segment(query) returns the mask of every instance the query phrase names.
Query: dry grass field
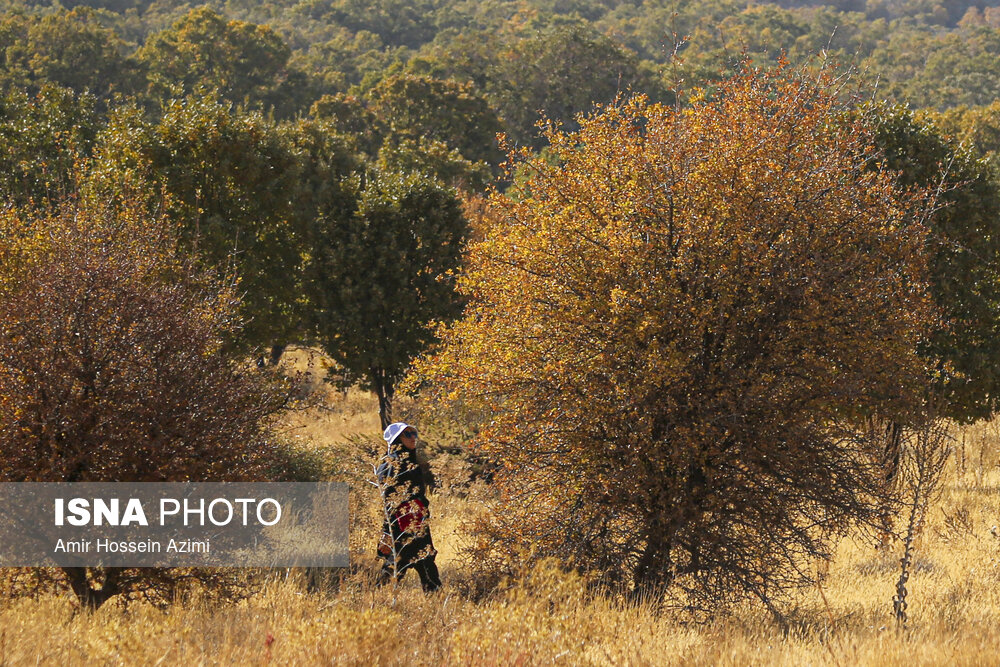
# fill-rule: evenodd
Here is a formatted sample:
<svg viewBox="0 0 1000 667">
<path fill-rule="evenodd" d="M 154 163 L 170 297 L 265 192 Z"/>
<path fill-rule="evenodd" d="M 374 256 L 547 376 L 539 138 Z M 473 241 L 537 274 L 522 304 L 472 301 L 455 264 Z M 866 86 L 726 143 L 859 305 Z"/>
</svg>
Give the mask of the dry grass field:
<svg viewBox="0 0 1000 667">
<path fill-rule="evenodd" d="M 902 544 L 880 553 L 872 543 L 845 539 L 821 586 L 801 592 L 786 632 L 762 610 L 746 607 L 706 625 L 689 623 L 680 614 L 652 603 L 630 603 L 588 590 L 581 579 L 542 565 L 488 598 L 475 602 L 463 593 L 464 568 L 457 554 L 459 521 L 473 509 L 475 493 L 439 492 L 431 500 L 436 512 L 434 532 L 445 589 L 433 595 L 423 595 L 413 574 L 397 589 L 372 587 L 371 533 L 363 530 L 352 541 L 354 572 L 319 592 L 310 592 L 299 572 L 276 573 L 258 594 L 232 605 L 192 596 L 163 609 L 137 604 L 126 607 L 111 602 L 95 612 L 79 611 L 70 595 L 45 594 L 19 598 L 0 592 L 0 665 L 41 664 L 190 664 L 522 665 L 979 665 L 1000 664 L 1000 425 L 995 422 L 954 430 L 955 448 L 943 486 L 916 541 L 915 567 L 909 582 L 909 623 L 904 632 L 897 629 L 891 614 Z M 326 400 L 289 421 L 287 432 L 301 447 L 341 453 L 367 438 L 372 443 L 378 426 L 374 399 L 360 391 L 340 392 L 319 388 Z M 300 351 L 290 361 L 308 371 L 308 356 Z"/>
</svg>

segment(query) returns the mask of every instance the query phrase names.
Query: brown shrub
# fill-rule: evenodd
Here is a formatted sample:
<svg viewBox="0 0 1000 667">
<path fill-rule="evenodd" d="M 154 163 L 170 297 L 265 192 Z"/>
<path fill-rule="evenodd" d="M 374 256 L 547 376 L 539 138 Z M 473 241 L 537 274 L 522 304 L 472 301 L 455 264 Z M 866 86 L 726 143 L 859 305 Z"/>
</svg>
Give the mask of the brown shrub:
<svg viewBox="0 0 1000 667">
<path fill-rule="evenodd" d="M 268 434 L 268 419 L 284 404 L 283 392 L 266 373 L 234 358 L 226 346 L 238 329 L 236 287 L 201 271 L 178 251 L 173 227 L 165 220 L 129 203 L 111 208 L 82 198 L 45 213 L 6 210 L 0 213 L 0 481 L 94 482 L 215 481 L 260 479 L 264 470 L 275 465 L 275 450 Z M 163 591 L 161 584 L 192 575 L 178 572 L 67 568 L 65 572 L 80 600 L 96 606 L 116 593 L 145 589 Z"/>
</svg>

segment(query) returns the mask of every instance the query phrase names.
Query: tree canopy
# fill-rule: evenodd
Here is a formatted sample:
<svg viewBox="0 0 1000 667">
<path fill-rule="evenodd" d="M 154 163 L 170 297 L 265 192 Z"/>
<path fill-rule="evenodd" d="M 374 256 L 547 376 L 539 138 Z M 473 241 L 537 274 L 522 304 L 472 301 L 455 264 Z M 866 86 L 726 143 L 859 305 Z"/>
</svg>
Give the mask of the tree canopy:
<svg viewBox="0 0 1000 667">
<path fill-rule="evenodd" d="M 867 112 L 880 153 L 880 167 L 896 171 L 900 186 L 933 189 L 936 194 L 936 210 L 929 215 L 932 293 L 945 319 L 923 346 L 926 357 L 939 368 L 934 380 L 941 414 L 964 422 L 989 417 L 1000 407 L 1000 223 L 1000 189 L 985 160 L 974 158 L 968 148 L 948 141 L 930 120 L 920 121 L 905 107 L 869 106 Z"/>
<path fill-rule="evenodd" d="M 317 246 L 317 271 L 322 272 L 323 280 L 314 283 L 315 325 L 319 341 L 345 371 L 347 382 L 361 382 L 378 395 L 383 427 L 389 424 L 395 387 L 412 361 L 434 338 L 431 322 L 453 318 L 462 307 L 448 274 L 457 269 L 467 234 L 467 223 L 454 191 L 419 173 L 375 172 L 367 178 L 356 214 L 332 220 Z"/>
<path fill-rule="evenodd" d="M 875 139 L 863 122 L 847 122 L 830 76 L 747 69 L 681 110 L 636 99 L 582 119 L 577 132 L 549 131 L 551 153 L 545 158 L 522 155 L 526 180 L 512 192 L 491 197 L 492 221 L 485 240 L 472 246 L 458 286 L 469 302 L 461 320 L 441 330 L 442 346 L 422 364 L 416 379 L 433 382 L 440 396 L 475 401 L 488 416 L 477 446 L 498 462 L 503 506 L 472 526 L 474 561 L 493 567 L 509 566 L 530 549 L 536 557 L 555 556 L 635 587 L 667 583 L 711 605 L 744 594 L 769 604 L 788 588 L 810 581 L 805 559 L 829 557 L 828 538 L 854 523 L 874 520 L 880 493 L 877 444 L 866 430 L 863 417 L 871 411 L 918 409 L 927 373 L 918 349 L 936 319 L 928 278 L 924 192 L 901 190 L 890 172 L 868 170 Z"/>
<path fill-rule="evenodd" d="M 290 55 L 289 47 L 271 28 L 240 21 L 229 21 L 207 6 L 192 11 L 170 29 L 156 34 L 137 52 L 137 58 L 148 67 L 151 93 L 160 98 L 189 94 L 200 88 L 215 89 L 231 101 L 259 103 L 272 96 L 279 83 Z"/>
<path fill-rule="evenodd" d="M 117 188 L 116 179 L 142 179 L 151 200 L 165 195 L 168 216 L 179 224 L 188 248 L 217 270 L 233 273 L 240 278 L 246 324 L 241 336 L 252 345 L 284 343 L 300 324 L 294 307 L 300 281 L 302 218 L 296 215 L 299 160 L 275 125 L 258 113 L 235 107 L 212 95 L 198 95 L 170 102 L 157 123 L 148 122 L 135 108 L 123 107 L 103 132 L 95 161 L 96 177 L 105 179 L 111 192 Z"/>
</svg>

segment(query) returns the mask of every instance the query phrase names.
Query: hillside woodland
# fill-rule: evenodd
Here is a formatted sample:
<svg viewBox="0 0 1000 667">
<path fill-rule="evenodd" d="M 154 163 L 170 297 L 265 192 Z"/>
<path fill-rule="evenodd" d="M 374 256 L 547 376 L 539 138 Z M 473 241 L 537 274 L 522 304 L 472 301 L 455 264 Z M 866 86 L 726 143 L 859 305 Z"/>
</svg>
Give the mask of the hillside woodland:
<svg viewBox="0 0 1000 667">
<path fill-rule="evenodd" d="M 632 663 L 980 662 L 997 642 L 997 413 L 1000 396 L 1000 7 L 963 0 L 843 0 L 837 3 L 571 0 L 231 0 L 194 5 L 176 0 L 0 1 L 0 481 L 178 481 L 183 479 L 340 480 L 352 483 L 352 569 L 346 572 L 210 573 L 93 570 L 5 572 L 0 660 L 429 663 Z M 418 421 L 431 469 L 446 592 L 435 598 L 370 581 L 379 507 L 368 482 L 389 421 Z M 415 612 L 425 651 L 390 651 Z M 83 643 L 43 640 L 52 621 Z"/>
</svg>

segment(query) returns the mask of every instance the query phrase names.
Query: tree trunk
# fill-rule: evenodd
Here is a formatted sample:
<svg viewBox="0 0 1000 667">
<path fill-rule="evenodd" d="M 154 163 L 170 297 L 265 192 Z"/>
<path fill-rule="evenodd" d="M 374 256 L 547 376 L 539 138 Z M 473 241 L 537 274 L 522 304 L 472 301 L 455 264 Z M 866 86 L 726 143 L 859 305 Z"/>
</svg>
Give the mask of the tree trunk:
<svg viewBox="0 0 1000 667">
<path fill-rule="evenodd" d="M 388 381 L 382 369 L 373 368 L 368 372 L 373 386 L 379 401 L 379 413 L 381 424 L 383 431 L 392 421 L 392 404 L 394 393 L 394 388 L 392 383 Z"/>
<path fill-rule="evenodd" d="M 271 346 L 269 360 L 270 365 L 276 366 L 280 360 L 287 346 L 285 343 L 276 343 Z"/>
<path fill-rule="evenodd" d="M 879 538 L 878 549 L 887 551 L 893 540 L 893 516 L 891 504 L 888 499 L 895 491 L 898 479 L 902 448 L 902 439 L 903 429 L 901 424 L 894 420 L 888 420 L 883 423 L 875 422 L 874 428 L 880 429 L 884 444 L 881 459 L 883 491 L 886 497 L 882 501 L 882 506 L 880 510 L 881 534 Z"/>
<path fill-rule="evenodd" d="M 666 514 L 661 510 L 651 510 L 645 519 L 646 544 L 634 570 L 633 584 L 636 591 L 640 592 L 658 587 L 664 588 L 670 585 L 674 576 L 678 573 L 676 560 L 679 549 L 686 548 L 692 558 L 684 567 L 684 572 L 697 570 L 699 561 L 697 547 L 686 544 L 678 535 L 679 530 L 701 516 L 708 483 L 704 470 L 701 466 L 691 465 L 688 469 L 684 485 L 679 494 L 680 501 L 663 498 L 658 502 L 651 502 L 651 507 L 671 507 Z"/>
<path fill-rule="evenodd" d="M 73 591 L 83 608 L 95 610 L 101 606 L 109 599 L 120 592 L 120 577 L 122 573 L 122 568 L 105 568 L 105 578 L 103 584 L 100 588 L 94 588 L 87 575 L 87 567 L 63 567 L 63 571 L 66 575 Z"/>
<path fill-rule="evenodd" d="M 884 427 L 885 433 L 885 446 L 883 454 L 883 460 L 884 480 L 887 487 L 891 487 L 895 484 L 898 477 L 902 447 L 902 426 L 899 422 L 892 420 Z"/>
<path fill-rule="evenodd" d="M 662 522 L 662 518 L 656 515 L 647 517 L 646 542 L 633 574 L 633 587 L 635 594 L 640 595 L 658 586 L 664 587 L 670 585 L 670 566 L 674 526 L 669 520 L 666 525 Z"/>
</svg>

